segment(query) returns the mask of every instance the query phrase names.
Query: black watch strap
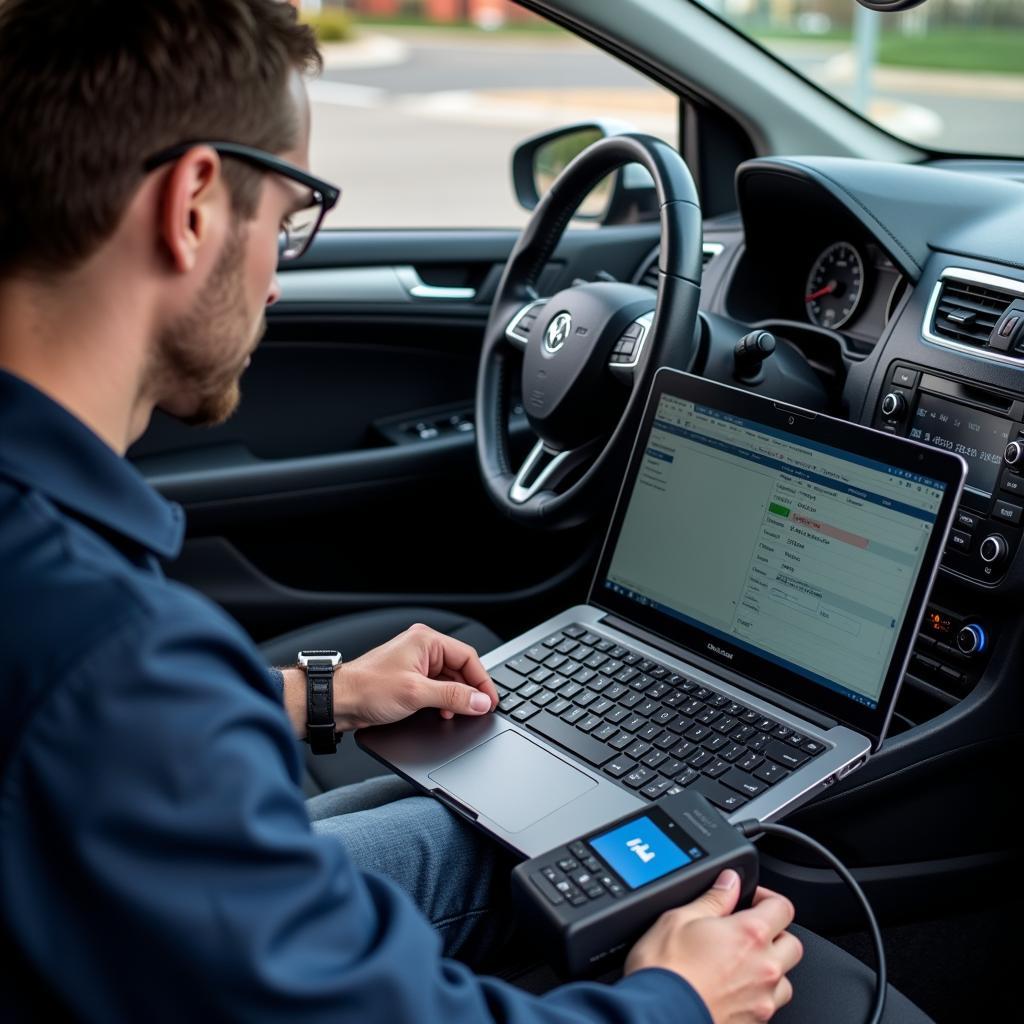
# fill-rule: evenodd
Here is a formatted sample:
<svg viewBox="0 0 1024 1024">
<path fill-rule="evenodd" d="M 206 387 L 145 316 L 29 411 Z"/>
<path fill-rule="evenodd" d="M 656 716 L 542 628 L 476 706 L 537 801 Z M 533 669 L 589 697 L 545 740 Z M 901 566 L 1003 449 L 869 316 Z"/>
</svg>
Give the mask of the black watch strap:
<svg viewBox="0 0 1024 1024">
<path fill-rule="evenodd" d="M 340 652 L 328 650 L 299 651 L 298 659 L 300 666 L 304 668 L 307 676 L 307 741 L 314 754 L 333 754 L 337 749 L 338 734 L 334 717 L 333 678 L 335 669 L 341 662 Z"/>
</svg>

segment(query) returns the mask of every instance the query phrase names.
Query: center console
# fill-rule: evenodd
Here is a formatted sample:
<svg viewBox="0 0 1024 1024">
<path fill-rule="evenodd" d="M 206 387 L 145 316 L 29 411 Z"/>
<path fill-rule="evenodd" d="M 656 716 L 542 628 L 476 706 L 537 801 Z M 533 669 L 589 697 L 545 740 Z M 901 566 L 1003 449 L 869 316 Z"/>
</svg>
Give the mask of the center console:
<svg viewBox="0 0 1024 1024">
<path fill-rule="evenodd" d="M 875 415 L 874 427 L 962 455 L 969 468 L 961 505 L 944 558 L 945 568 L 987 586 L 996 585 L 1005 575 L 1019 545 L 1024 507 L 1024 397 L 998 391 L 908 364 L 894 363 L 889 369 Z"/>
<path fill-rule="evenodd" d="M 1024 494 L 1024 396 L 898 360 L 888 366 L 872 420 L 876 428 L 957 453 L 967 462 L 968 474 L 961 503 L 943 558 L 943 566 L 949 573 L 995 591 L 1008 572 L 1021 541 Z M 992 645 L 991 627 L 982 619 L 935 604 L 928 608 L 908 671 L 946 704 L 963 697 L 980 677 Z"/>
</svg>

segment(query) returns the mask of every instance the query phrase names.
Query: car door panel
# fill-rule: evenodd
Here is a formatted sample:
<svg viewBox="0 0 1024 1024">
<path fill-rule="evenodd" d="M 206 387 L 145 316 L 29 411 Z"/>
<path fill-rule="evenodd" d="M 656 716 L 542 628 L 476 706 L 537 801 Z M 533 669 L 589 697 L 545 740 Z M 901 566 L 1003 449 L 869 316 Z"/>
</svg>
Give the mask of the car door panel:
<svg viewBox="0 0 1024 1024">
<path fill-rule="evenodd" d="M 486 498 L 478 477 L 472 419 L 480 344 L 492 294 L 517 233 L 509 232 L 325 232 L 295 269 L 280 272 L 282 299 L 268 311 L 266 336 L 242 379 L 243 401 L 230 421 L 200 432 L 159 413 L 128 455 L 164 496 L 184 504 L 189 524 L 185 550 L 169 572 L 221 602 L 259 639 L 328 615 L 397 603 L 429 604 L 479 614 L 492 624 L 534 621 L 588 583 L 589 562 L 604 526 L 598 521 L 559 535 L 527 530 L 505 520 Z M 567 232 L 540 285 L 550 291 L 602 271 L 627 280 L 657 240 L 657 224 Z M 521 413 L 513 417 L 513 456 L 521 462 L 535 439 Z"/>
</svg>

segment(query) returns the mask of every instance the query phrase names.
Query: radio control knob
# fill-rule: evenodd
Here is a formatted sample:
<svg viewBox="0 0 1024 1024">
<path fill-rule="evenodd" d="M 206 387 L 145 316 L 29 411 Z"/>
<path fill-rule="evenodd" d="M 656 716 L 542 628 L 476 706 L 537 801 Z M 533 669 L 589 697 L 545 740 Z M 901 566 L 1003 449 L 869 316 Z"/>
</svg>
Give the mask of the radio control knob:
<svg viewBox="0 0 1024 1024">
<path fill-rule="evenodd" d="M 902 394 L 898 392 L 890 392 L 884 396 L 881 405 L 881 410 L 884 417 L 891 419 L 897 419 L 901 418 L 906 410 L 907 406 L 906 400 Z"/>
<path fill-rule="evenodd" d="M 1006 541 L 1001 535 L 991 534 L 984 539 L 979 548 L 979 553 L 983 563 L 994 564 L 1003 561 L 1008 553 L 1008 546 Z"/>
<path fill-rule="evenodd" d="M 1004 454 L 1004 461 L 1009 465 L 1016 465 L 1024 455 L 1024 446 L 1018 441 L 1013 441 L 1007 444 Z"/>
<path fill-rule="evenodd" d="M 956 638 L 956 644 L 961 653 L 968 656 L 980 653 L 985 649 L 987 639 L 984 629 L 975 623 L 961 627 Z"/>
</svg>

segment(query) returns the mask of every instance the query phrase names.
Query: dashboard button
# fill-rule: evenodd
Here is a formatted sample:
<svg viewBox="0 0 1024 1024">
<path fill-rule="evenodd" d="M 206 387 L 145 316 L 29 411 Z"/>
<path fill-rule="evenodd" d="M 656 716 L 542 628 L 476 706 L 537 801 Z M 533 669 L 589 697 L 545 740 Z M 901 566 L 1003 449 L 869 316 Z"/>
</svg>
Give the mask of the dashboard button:
<svg viewBox="0 0 1024 1024">
<path fill-rule="evenodd" d="M 1015 494 L 1024 494 L 1024 478 L 1010 471 L 1005 471 L 1001 481 L 1001 490 Z"/>
<path fill-rule="evenodd" d="M 895 385 L 906 388 L 912 388 L 916 386 L 920 375 L 919 371 L 910 369 L 905 367 L 897 367 L 893 373 L 892 382 Z"/>
<path fill-rule="evenodd" d="M 1007 316 L 999 328 L 997 333 L 1002 337 L 1011 337 L 1016 330 L 1020 322 L 1020 315 L 1016 316 Z"/>
<path fill-rule="evenodd" d="M 975 514 L 963 508 L 958 508 L 956 515 L 956 525 L 964 530 L 973 531 L 977 526 L 980 518 Z"/>
<path fill-rule="evenodd" d="M 961 530 L 951 530 L 949 541 L 949 548 L 958 551 L 963 554 L 969 553 L 971 549 L 973 539 L 971 534 Z"/>
<path fill-rule="evenodd" d="M 1008 522 L 1014 525 L 1019 525 L 1021 520 L 1022 513 L 1024 513 L 1024 507 L 1001 500 L 997 500 L 993 508 L 992 516 L 997 519 Z"/>
<path fill-rule="evenodd" d="M 947 666 L 943 666 L 940 670 L 940 678 L 943 682 L 954 685 L 959 687 L 963 684 L 964 678 L 962 673 Z"/>
<path fill-rule="evenodd" d="M 937 671 L 940 667 L 940 663 L 931 658 L 918 654 L 914 654 L 911 660 L 911 670 L 920 675 L 930 675 Z"/>
</svg>

